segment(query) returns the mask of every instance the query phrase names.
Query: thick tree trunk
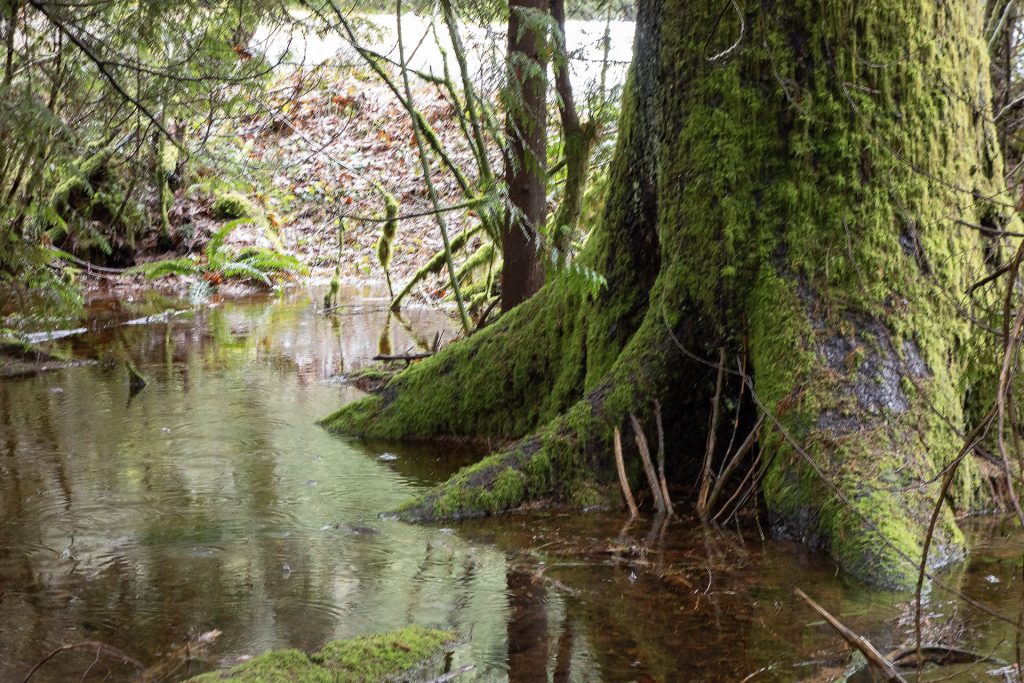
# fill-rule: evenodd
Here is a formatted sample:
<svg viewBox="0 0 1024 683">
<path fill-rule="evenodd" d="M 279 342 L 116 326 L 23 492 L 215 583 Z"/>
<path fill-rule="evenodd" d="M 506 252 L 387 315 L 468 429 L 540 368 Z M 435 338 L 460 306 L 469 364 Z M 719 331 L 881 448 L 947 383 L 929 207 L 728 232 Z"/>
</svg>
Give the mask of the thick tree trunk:
<svg viewBox="0 0 1024 683">
<path fill-rule="evenodd" d="M 758 405 L 770 413 L 760 440 L 763 494 L 775 534 L 823 548 L 855 576 L 898 588 L 913 581 L 940 469 L 960 450 L 957 434 L 979 410 L 971 405 L 993 347 L 980 324 L 995 294 L 989 287 L 963 294 L 1005 257 L 1009 244 L 987 235 L 1013 222 L 989 106 L 988 65 L 979 6 L 930 0 L 739 2 L 740 14 L 719 2 L 680 3 L 640 0 L 634 63 L 625 99 L 606 213 L 581 258 L 608 278 L 608 290 L 585 301 L 555 281 L 490 328 L 396 377 L 383 394 L 346 407 L 324 422 L 335 431 L 401 438 L 472 437 L 521 438 L 402 510 L 408 519 L 499 512 L 542 497 L 584 507 L 616 495 L 610 436 L 635 413 L 648 422 L 656 399 L 668 408 L 669 475 L 692 474 L 701 466 L 719 347 L 726 347 L 730 373 L 746 354 Z M 929 563 L 934 567 L 962 556 L 963 539 L 948 508 L 940 519 Z M 955 486 L 954 503 L 963 510 L 978 505 L 979 475 L 967 461 Z M 988 233 L 963 227 L 957 220 L 987 227 Z"/>
<path fill-rule="evenodd" d="M 503 228 L 502 309 L 507 312 L 536 293 L 544 283 L 544 271 L 538 234 L 544 223 L 546 214 L 546 124 L 547 120 L 545 62 L 542 57 L 544 36 L 537 28 L 537 18 L 529 13 L 546 11 L 548 0 L 513 0 L 510 4 L 507 59 L 509 75 L 506 94 L 507 122 L 506 178 L 509 204 Z"/>
</svg>

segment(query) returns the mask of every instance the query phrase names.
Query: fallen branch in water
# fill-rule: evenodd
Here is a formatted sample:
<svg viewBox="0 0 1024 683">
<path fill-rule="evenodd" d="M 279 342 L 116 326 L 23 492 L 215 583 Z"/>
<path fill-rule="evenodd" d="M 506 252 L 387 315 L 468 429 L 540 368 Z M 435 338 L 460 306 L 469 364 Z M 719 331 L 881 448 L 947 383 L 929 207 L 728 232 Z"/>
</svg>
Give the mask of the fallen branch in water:
<svg viewBox="0 0 1024 683">
<path fill-rule="evenodd" d="M 434 352 L 422 352 L 424 353 L 404 354 L 391 355 L 385 354 L 380 354 L 373 357 L 373 360 L 378 361 L 404 361 L 407 363 L 417 360 L 421 360 L 434 355 Z"/>
<path fill-rule="evenodd" d="M 912 644 L 897 649 L 889 653 L 886 658 L 896 666 L 914 666 L 925 663 L 932 663 L 940 665 L 986 662 L 994 664 L 1005 665 L 1005 661 L 994 657 L 952 646 L 932 644 L 924 644 L 918 648 Z"/>
<path fill-rule="evenodd" d="M 115 647 L 106 644 L 99 641 L 84 641 L 77 643 L 63 645 L 51 652 L 34 666 L 23 679 L 23 683 L 27 683 L 40 668 L 60 653 L 77 649 L 96 649 L 97 655 L 105 654 L 113 658 L 119 659 L 123 662 L 132 664 L 140 673 L 144 673 L 147 669 L 141 662 Z"/>
<path fill-rule="evenodd" d="M 885 680 L 907 683 L 905 678 L 898 672 L 892 662 L 879 653 L 870 642 L 847 627 L 800 589 L 794 587 L 794 593 L 805 601 L 824 619 L 852 646 L 856 648 L 863 654 L 870 664 L 880 672 Z"/>
</svg>

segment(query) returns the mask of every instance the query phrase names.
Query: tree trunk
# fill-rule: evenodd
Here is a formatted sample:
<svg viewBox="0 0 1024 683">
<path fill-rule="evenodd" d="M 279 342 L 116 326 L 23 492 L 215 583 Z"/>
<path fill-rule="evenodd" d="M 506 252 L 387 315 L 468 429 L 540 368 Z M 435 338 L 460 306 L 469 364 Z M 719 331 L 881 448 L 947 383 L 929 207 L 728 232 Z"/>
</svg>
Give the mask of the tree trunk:
<svg viewBox="0 0 1024 683">
<path fill-rule="evenodd" d="M 544 34 L 537 30 L 538 20 L 533 13 L 546 11 L 548 0 L 513 0 L 510 4 L 507 60 L 509 73 L 505 103 L 507 111 L 507 145 L 505 165 L 508 199 L 502 242 L 504 264 L 502 270 L 502 308 L 506 312 L 534 295 L 544 283 L 544 271 L 538 234 L 544 223 L 546 214 L 546 95 L 545 62 L 543 58 Z"/>
<path fill-rule="evenodd" d="M 633 69 L 628 80 L 606 212 L 580 259 L 609 280 L 602 294 L 587 300 L 555 279 L 536 296 L 479 334 L 398 375 L 383 394 L 347 406 L 324 422 L 334 431 L 400 438 L 493 437 L 517 440 L 400 511 L 409 519 L 501 512 L 538 498 L 582 506 L 617 499 L 611 436 L 635 412 L 649 427 L 655 399 L 672 408 L 666 415 L 669 476 L 694 475 L 701 466 L 719 347 L 726 348 L 726 396 L 738 394 L 737 359 L 746 354 L 757 403 L 770 414 L 760 438 L 763 495 L 775 534 L 824 549 L 849 572 L 884 586 L 906 587 L 913 581 L 940 469 L 960 450 L 957 434 L 980 409 L 967 399 L 978 394 L 995 347 L 981 324 L 997 294 L 991 286 L 963 293 L 1005 259 L 1010 244 L 989 235 L 1015 222 L 1002 178 L 1003 166 L 991 120 L 988 66 L 980 6 L 919 0 L 866 3 L 851 0 L 778 2 L 692 3 L 640 0 Z M 963 539 L 948 508 L 940 519 L 929 563 L 933 568 L 963 556 Z M 970 462 L 963 463 L 953 501 L 962 510 L 979 505 L 979 475 Z M 985 226 L 988 232 L 967 228 L 956 221 Z"/>
<path fill-rule="evenodd" d="M 551 13 L 559 32 L 554 67 L 554 78 L 563 135 L 566 176 L 562 199 L 555 217 L 552 235 L 552 247 L 557 253 L 558 261 L 563 262 L 567 259 L 582 207 L 583 196 L 586 189 L 592 148 L 597 139 L 597 129 L 593 120 L 582 124 L 576 109 L 570 77 L 565 31 L 565 15 L 564 0 L 550 0 Z"/>
</svg>

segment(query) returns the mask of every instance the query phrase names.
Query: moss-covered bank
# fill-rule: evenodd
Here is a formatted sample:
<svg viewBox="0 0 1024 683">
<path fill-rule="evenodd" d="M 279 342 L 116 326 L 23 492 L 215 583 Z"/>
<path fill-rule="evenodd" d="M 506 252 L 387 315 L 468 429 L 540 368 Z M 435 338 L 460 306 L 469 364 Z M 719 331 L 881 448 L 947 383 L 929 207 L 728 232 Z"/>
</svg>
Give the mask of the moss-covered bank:
<svg viewBox="0 0 1024 683">
<path fill-rule="evenodd" d="M 636 45 L 604 219 L 580 258 L 608 278 L 608 290 L 590 300 L 555 281 L 496 324 L 396 377 L 381 394 L 345 407 L 323 422 L 332 431 L 394 438 L 481 437 L 522 438 L 402 510 L 410 518 L 453 516 L 507 510 L 539 498 L 589 505 L 612 479 L 611 434 L 633 412 L 649 425 L 655 398 L 667 407 L 670 473 L 689 476 L 700 463 L 715 372 L 697 358 L 716 359 L 724 346 L 731 370 L 746 356 L 758 402 L 774 416 L 761 438 L 762 490 L 775 534 L 826 549 L 846 570 L 882 585 L 905 588 L 912 581 L 939 470 L 959 449 L 957 436 L 979 412 L 995 343 L 985 327 L 997 295 L 993 287 L 971 288 L 1017 246 L 997 232 L 1016 223 L 991 118 L 981 6 L 928 0 L 740 2 L 738 15 L 716 2 L 680 3 L 640 1 Z M 962 557 L 963 542 L 952 513 L 977 507 L 982 489 L 976 469 L 967 462 L 938 526 L 931 567 Z"/>
<path fill-rule="evenodd" d="M 400 630 L 357 637 L 353 639 L 329 642 L 310 656 L 293 649 L 267 652 L 229 670 L 209 673 L 190 679 L 192 683 L 365 683 L 394 680 L 422 666 L 455 642 L 455 637 L 451 632 L 418 626 L 412 626 Z"/>
</svg>

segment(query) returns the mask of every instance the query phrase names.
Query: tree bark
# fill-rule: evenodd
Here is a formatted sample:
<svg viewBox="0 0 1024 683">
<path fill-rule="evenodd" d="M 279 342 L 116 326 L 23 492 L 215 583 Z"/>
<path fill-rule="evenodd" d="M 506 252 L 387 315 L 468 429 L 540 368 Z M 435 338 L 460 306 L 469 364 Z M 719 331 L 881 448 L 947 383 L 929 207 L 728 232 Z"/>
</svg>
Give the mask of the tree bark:
<svg viewBox="0 0 1024 683">
<path fill-rule="evenodd" d="M 656 399 L 667 406 L 667 475 L 691 482 L 701 466 L 720 346 L 729 360 L 748 353 L 753 395 L 768 415 L 759 442 L 763 473 L 761 488 L 774 534 L 823 549 L 853 575 L 890 587 L 912 586 L 941 469 L 960 450 L 959 431 L 978 413 L 996 344 L 976 319 L 986 320 L 998 295 L 992 286 L 963 294 L 1006 258 L 1010 244 L 990 233 L 1019 228 L 1002 178 L 1003 166 L 991 117 L 987 54 L 980 6 L 922 0 L 863 3 L 856 0 L 739 3 L 639 1 L 633 68 L 627 84 L 605 215 L 579 258 L 608 279 L 608 289 L 590 299 L 553 279 L 540 293 L 467 342 L 459 342 L 393 379 L 383 394 L 352 404 L 324 421 L 333 431 L 399 438 L 519 438 L 401 510 L 410 520 L 494 513 L 541 498 L 569 505 L 619 504 L 611 442 L 631 413 L 649 419 Z M 947 508 L 935 532 L 930 568 L 963 557 L 963 538 Z M 965 461 L 952 497 L 958 509 L 980 506 L 980 473 Z M 739 393 L 733 361 L 723 395 Z M 964 228 L 957 221 L 990 227 L 988 233 Z"/>
<path fill-rule="evenodd" d="M 555 88 L 559 99 L 558 105 L 562 129 L 566 176 L 562 198 L 555 216 L 552 234 L 552 246 L 557 251 L 558 261 L 564 262 L 568 256 L 582 207 L 583 196 L 588 180 L 591 151 L 597 138 L 597 128 L 593 121 L 581 122 L 575 104 L 570 77 L 565 31 L 565 15 L 564 0 L 550 0 L 551 13 L 559 32 L 554 69 Z"/>
<path fill-rule="evenodd" d="M 547 10 L 547 0 L 513 0 L 510 4 L 508 31 L 508 80 L 506 97 L 507 119 L 507 134 L 505 168 L 508 202 L 503 230 L 502 309 L 507 312 L 532 296 L 544 284 L 544 271 L 539 234 L 546 217 L 546 83 L 543 53 L 544 34 L 537 30 L 537 18 L 533 13 Z"/>
</svg>

